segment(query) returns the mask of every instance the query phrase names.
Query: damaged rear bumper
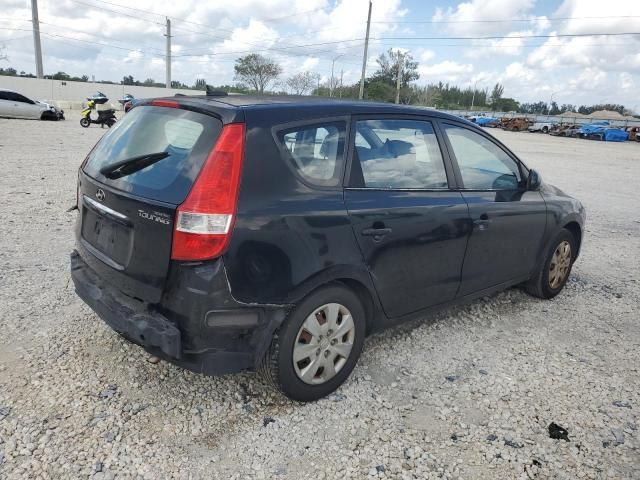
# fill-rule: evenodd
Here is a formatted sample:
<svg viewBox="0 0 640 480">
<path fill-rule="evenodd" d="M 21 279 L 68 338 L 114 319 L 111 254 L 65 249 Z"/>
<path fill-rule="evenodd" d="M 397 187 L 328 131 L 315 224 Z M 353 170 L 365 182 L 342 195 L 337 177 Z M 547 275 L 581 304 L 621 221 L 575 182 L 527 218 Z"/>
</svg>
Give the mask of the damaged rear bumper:
<svg viewBox="0 0 640 480">
<path fill-rule="evenodd" d="M 189 267 L 174 269 L 168 280 L 170 284 L 180 285 L 180 295 L 168 288 L 161 304 L 153 305 L 125 295 L 115 287 L 103 281 L 85 262 L 78 251 L 71 253 L 71 274 L 76 293 L 101 319 L 122 336 L 153 354 L 170 362 L 192 371 L 209 375 L 218 375 L 256 369 L 270 344 L 274 332 L 285 318 L 286 310 L 283 306 L 239 305 L 231 296 L 223 267 L 219 265 L 209 270 L 204 267 L 194 270 Z M 214 291 L 198 289 L 201 274 Z M 212 276 L 221 276 L 218 282 L 212 282 Z"/>
</svg>

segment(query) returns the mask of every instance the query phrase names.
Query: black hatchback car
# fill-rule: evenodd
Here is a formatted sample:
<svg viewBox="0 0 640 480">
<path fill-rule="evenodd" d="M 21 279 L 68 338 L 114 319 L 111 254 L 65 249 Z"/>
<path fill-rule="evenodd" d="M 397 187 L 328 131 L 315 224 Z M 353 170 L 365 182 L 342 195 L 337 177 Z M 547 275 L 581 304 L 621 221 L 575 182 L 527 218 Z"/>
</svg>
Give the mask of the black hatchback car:
<svg viewBox="0 0 640 480">
<path fill-rule="evenodd" d="M 560 292 L 579 253 L 586 214 L 580 203 L 542 180 L 501 143 L 471 122 L 431 110 L 395 105 L 294 97 L 170 97 L 140 102 L 97 143 L 78 170 L 77 248 L 71 255 L 71 272 L 77 294 L 114 330 L 151 353 L 190 370 L 213 375 L 249 370 L 261 370 L 287 397 L 304 401 L 319 399 L 339 387 L 354 369 L 367 334 L 453 303 L 468 301 L 521 283 L 535 296 L 549 299 Z"/>
</svg>

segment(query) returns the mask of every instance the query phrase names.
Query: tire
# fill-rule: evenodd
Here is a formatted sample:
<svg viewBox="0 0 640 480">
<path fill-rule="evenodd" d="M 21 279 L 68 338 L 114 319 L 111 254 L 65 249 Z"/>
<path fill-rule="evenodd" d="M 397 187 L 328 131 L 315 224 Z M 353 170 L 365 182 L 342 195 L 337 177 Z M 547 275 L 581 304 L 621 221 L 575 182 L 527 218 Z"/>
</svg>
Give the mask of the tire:
<svg viewBox="0 0 640 480">
<path fill-rule="evenodd" d="M 542 133 L 547 134 L 549 130 L 548 127 L 546 127 L 546 126 L 542 128 Z"/>
<path fill-rule="evenodd" d="M 275 333 L 260 370 L 263 377 L 266 381 L 290 399 L 305 402 L 314 401 L 326 396 L 334 391 L 346 380 L 353 370 L 362 351 L 366 329 L 365 312 L 360 300 L 351 290 L 339 285 L 333 285 L 318 289 L 300 302 L 287 318 L 279 330 Z M 314 312 L 324 307 L 335 308 L 330 305 L 337 305 L 341 307 L 337 316 L 338 322 L 348 321 L 347 312 L 353 322 L 353 327 L 337 339 L 325 334 L 331 331 L 325 329 L 322 337 L 312 335 L 303 327 L 309 319 L 316 318 L 324 319 L 323 314 L 330 310 L 324 309 L 313 316 Z M 308 357 L 294 362 L 294 348 L 302 347 Z M 342 349 L 349 345 L 353 345 L 346 357 L 334 354 L 338 349 Z M 330 361 L 336 373 L 332 377 L 330 371 L 325 372 L 325 367 Z M 320 329 L 331 327 L 328 319 L 324 325 L 317 324 Z M 340 322 L 336 329 L 343 326 L 347 329 L 350 324 Z M 311 372 L 304 381 L 301 374 Z M 304 336 L 309 338 L 302 342 Z M 317 337 L 325 339 L 320 342 Z M 338 344 L 334 348 L 334 341 Z M 304 349 L 305 344 L 310 346 Z M 328 378 L 324 379 L 325 373 Z"/>
<path fill-rule="evenodd" d="M 88 128 L 90 125 L 90 121 L 85 117 L 84 117 L 80 119 L 80 125 L 85 128 Z"/>
<path fill-rule="evenodd" d="M 558 233 L 549 246 L 541 262 L 537 268 L 535 273 L 526 285 L 526 289 L 528 293 L 536 297 L 546 299 L 550 299 L 558 295 L 565 285 L 570 275 L 572 266 L 576 257 L 577 249 L 576 240 L 571 232 L 563 228 Z M 570 249 L 568 253 L 569 256 L 568 261 L 557 262 L 562 255 L 558 256 L 558 250 L 567 244 Z M 558 278 L 558 269 L 562 270 L 562 278 Z M 552 275 L 554 271 L 557 275 Z"/>
</svg>

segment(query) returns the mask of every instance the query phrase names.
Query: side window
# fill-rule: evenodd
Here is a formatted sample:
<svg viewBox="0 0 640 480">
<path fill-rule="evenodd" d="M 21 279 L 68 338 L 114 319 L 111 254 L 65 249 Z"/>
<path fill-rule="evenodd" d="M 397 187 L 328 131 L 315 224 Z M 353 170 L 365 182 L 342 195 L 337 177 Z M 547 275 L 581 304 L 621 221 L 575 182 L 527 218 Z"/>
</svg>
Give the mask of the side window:
<svg viewBox="0 0 640 480">
<path fill-rule="evenodd" d="M 356 121 L 356 154 L 353 161 L 359 161 L 363 178 L 355 178 L 353 182 L 362 183 L 365 188 L 394 189 L 404 188 L 415 189 L 448 189 L 447 179 L 442 155 L 431 123 L 427 121 L 391 119 Z"/>
<path fill-rule="evenodd" d="M 517 162 L 497 145 L 485 137 L 466 128 L 446 124 L 442 124 L 443 128 L 451 145 L 460 170 L 465 189 L 490 190 L 510 190 L 519 188 L 521 180 L 521 174 Z"/>
<path fill-rule="evenodd" d="M 0 91 L 0 100 L 8 100 L 8 92 Z"/>
<path fill-rule="evenodd" d="M 20 94 L 15 94 L 15 100 L 18 102 L 29 104 L 34 104 L 34 102 Z"/>
<path fill-rule="evenodd" d="M 306 125 L 281 131 L 277 135 L 280 142 L 288 152 L 293 166 L 303 179 L 314 185 L 323 186 L 335 186 L 340 184 L 341 180 L 344 161 L 344 150 L 346 122 L 330 122 L 313 125 Z"/>
</svg>

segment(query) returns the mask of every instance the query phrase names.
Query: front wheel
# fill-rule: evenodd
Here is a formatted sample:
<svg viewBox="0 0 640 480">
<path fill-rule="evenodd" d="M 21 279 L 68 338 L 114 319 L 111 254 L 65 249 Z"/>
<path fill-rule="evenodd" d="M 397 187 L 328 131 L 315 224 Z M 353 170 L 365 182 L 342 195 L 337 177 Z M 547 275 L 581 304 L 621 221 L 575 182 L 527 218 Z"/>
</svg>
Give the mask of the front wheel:
<svg viewBox="0 0 640 480">
<path fill-rule="evenodd" d="M 566 229 L 562 229 L 555 237 L 538 267 L 535 274 L 529 281 L 526 286 L 526 290 L 532 295 L 540 298 L 549 299 L 555 297 L 563 288 L 568 280 L 571 269 L 577 253 L 576 240 L 571 232 Z"/>
<path fill-rule="evenodd" d="M 330 286 L 317 290 L 301 302 L 288 317 L 279 331 L 275 334 L 262 366 L 262 372 L 269 382 L 289 398 L 300 401 L 315 401 L 333 392 L 346 380 L 354 368 L 363 348 L 365 332 L 365 313 L 361 303 L 356 295 L 346 287 Z"/>
<path fill-rule="evenodd" d="M 90 122 L 86 117 L 82 117 L 80 120 L 80 125 L 85 128 L 87 128 L 90 126 Z"/>
</svg>

